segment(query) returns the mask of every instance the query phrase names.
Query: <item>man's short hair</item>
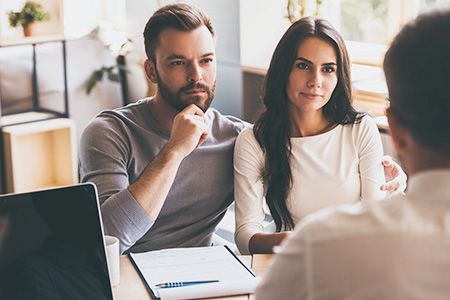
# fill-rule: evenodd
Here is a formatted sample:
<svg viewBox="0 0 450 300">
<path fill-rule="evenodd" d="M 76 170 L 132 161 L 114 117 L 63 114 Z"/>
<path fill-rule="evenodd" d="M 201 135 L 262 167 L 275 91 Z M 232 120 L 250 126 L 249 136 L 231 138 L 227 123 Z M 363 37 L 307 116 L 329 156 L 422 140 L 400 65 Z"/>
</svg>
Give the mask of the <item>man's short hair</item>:
<svg viewBox="0 0 450 300">
<path fill-rule="evenodd" d="M 143 32 L 144 38 L 145 49 L 147 57 L 155 63 L 155 51 L 159 44 L 159 36 L 162 31 L 166 29 L 174 29 L 187 32 L 194 30 L 204 25 L 208 28 L 213 38 L 215 38 L 215 33 L 209 17 L 196 6 L 182 3 L 178 3 L 165 6 L 157 10 L 148 21 Z"/>
<path fill-rule="evenodd" d="M 391 109 L 405 127 L 419 144 L 450 157 L 450 7 L 431 10 L 423 13 L 414 20 L 405 25 L 395 38 L 386 54 L 383 65 L 389 90 L 389 94 Z"/>
</svg>

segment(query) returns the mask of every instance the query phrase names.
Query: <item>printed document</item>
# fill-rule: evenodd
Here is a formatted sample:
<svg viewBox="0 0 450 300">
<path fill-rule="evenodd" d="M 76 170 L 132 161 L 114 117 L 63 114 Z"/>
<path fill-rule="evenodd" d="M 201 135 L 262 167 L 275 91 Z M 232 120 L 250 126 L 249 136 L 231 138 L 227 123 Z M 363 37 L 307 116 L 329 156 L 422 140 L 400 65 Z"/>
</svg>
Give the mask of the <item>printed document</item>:
<svg viewBox="0 0 450 300">
<path fill-rule="evenodd" d="M 183 299 L 192 299 L 210 297 L 216 297 L 252 293 L 261 279 L 256 277 L 252 271 L 240 261 L 228 247 L 224 246 L 217 246 L 215 247 L 175 248 L 143 253 L 131 253 L 130 258 L 143 279 L 152 295 L 156 299 L 168 300 Z M 166 288 L 157 286 L 165 283 L 184 282 L 212 281 L 218 280 L 218 282 L 177 287 Z"/>
</svg>

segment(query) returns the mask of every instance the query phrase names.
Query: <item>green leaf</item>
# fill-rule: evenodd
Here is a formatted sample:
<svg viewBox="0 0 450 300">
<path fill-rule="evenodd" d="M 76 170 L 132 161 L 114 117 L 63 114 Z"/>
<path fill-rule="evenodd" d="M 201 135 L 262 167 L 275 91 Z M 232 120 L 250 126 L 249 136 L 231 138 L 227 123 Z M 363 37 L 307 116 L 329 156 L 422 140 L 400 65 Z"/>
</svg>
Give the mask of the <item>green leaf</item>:
<svg viewBox="0 0 450 300">
<path fill-rule="evenodd" d="M 98 82 L 102 80 L 104 72 L 101 68 L 100 70 L 94 71 L 93 73 L 88 80 L 85 85 L 85 90 L 87 94 L 90 94 L 91 90 L 93 89 Z"/>
<path fill-rule="evenodd" d="M 108 74 L 108 79 L 114 82 L 120 82 L 120 75 L 116 73 L 111 73 L 113 72 L 109 73 Z"/>
</svg>

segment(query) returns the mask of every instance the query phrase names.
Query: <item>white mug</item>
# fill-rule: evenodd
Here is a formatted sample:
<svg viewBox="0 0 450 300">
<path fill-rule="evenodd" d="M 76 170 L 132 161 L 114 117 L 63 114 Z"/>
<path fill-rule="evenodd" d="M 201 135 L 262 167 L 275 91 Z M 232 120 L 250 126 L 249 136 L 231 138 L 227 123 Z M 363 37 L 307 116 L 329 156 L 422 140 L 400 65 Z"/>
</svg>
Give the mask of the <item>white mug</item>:
<svg viewBox="0 0 450 300">
<path fill-rule="evenodd" d="M 110 279 L 112 285 L 114 286 L 118 284 L 120 280 L 120 260 L 119 245 L 119 241 L 116 237 L 110 236 L 105 236 L 106 256 Z"/>
</svg>

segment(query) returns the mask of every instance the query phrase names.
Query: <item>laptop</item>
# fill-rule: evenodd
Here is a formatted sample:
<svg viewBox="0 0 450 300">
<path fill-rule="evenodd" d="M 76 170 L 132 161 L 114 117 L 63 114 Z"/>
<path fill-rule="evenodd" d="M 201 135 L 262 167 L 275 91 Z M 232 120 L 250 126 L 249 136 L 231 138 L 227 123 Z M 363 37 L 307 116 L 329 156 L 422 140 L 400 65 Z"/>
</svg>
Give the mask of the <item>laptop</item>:
<svg viewBox="0 0 450 300">
<path fill-rule="evenodd" d="M 75 185 L 23 193 L 0 195 L 0 299 L 101 299 L 114 300 L 107 265 L 103 229 L 96 187 L 91 183 L 84 183 Z"/>
</svg>

